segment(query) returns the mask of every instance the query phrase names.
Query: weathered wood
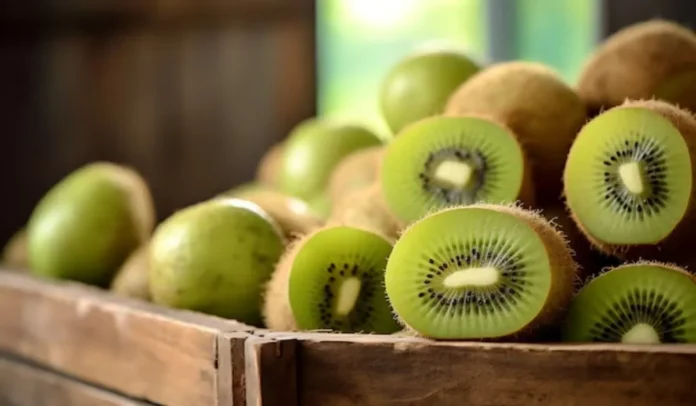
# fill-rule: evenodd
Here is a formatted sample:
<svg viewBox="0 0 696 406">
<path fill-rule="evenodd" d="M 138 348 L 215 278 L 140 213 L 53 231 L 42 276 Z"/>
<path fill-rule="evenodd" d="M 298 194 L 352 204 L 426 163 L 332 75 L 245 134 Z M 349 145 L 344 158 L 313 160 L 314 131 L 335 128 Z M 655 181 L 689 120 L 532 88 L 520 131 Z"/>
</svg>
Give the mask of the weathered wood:
<svg viewBox="0 0 696 406">
<path fill-rule="evenodd" d="M 167 309 L 140 301 L 117 297 L 97 289 L 70 283 L 55 283 L 16 273 L 0 272 L 0 350 L 17 355 L 88 382 L 137 398 L 169 405 L 230 404 L 219 400 L 232 399 L 233 384 L 228 372 L 234 360 L 228 356 L 232 338 L 243 340 L 244 332 L 252 331 L 251 327 L 236 322 L 189 312 Z M 222 339 L 224 333 L 237 333 L 229 338 Z"/>
<path fill-rule="evenodd" d="M 296 341 L 292 339 L 283 339 L 277 340 L 272 338 L 256 337 L 250 337 L 245 342 L 246 386 L 246 405 L 251 406 L 298 406 L 296 367 Z M 325 405 L 334 404 L 328 401 Z"/>
<path fill-rule="evenodd" d="M 146 403 L 134 400 L 100 389 L 92 387 L 69 378 L 16 361 L 0 358 L 0 405 L 7 406 L 36 406 L 40 405 L 63 406 L 145 406 Z"/>
<path fill-rule="evenodd" d="M 323 334 L 299 334 L 277 333 L 266 336 L 297 342 L 298 403 L 304 406 L 438 405 L 505 406 L 525 405 L 594 406 L 678 406 L 694 405 L 694 371 L 696 367 L 696 345 L 629 346 L 625 345 L 547 345 L 468 343 L 446 343 L 408 337 Z M 272 347 L 275 343 L 270 342 L 261 345 Z"/>
</svg>

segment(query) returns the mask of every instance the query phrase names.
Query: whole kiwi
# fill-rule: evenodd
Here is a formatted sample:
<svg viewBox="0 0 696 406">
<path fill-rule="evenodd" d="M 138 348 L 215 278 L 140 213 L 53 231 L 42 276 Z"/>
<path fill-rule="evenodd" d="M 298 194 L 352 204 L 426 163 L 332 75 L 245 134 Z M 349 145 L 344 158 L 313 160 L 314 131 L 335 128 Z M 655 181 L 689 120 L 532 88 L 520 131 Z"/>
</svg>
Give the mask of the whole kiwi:
<svg viewBox="0 0 696 406">
<path fill-rule="evenodd" d="M 327 225 L 341 225 L 354 227 L 374 231 L 395 241 L 400 231 L 404 226 L 392 215 L 383 199 L 380 188 L 379 183 L 375 182 L 373 184 L 354 191 L 342 199 L 334 206 L 331 214 L 327 220 Z"/>
<path fill-rule="evenodd" d="M 270 147 L 267 152 L 263 155 L 258 164 L 256 171 L 256 179 L 259 183 L 270 186 L 277 186 L 280 172 L 282 165 L 283 145 L 280 141 Z"/>
<path fill-rule="evenodd" d="M 370 185 L 377 181 L 380 161 L 384 152 L 384 146 L 378 146 L 362 149 L 349 155 L 342 160 L 340 162 L 333 171 L 329 184 L 329 191 L 332 202 L 336 203 L 338 202 L 354 191 Z"/>
<path fill-rule="evenodd" d="M 23 227 L 15 232 L 4 246 L 2 254 L 2 265 L 15 270 L 25 270 L 29 267 L 27 248 L 27 235 L 26 228 Z"/>
<path fill-rule="evenodd" d="M 149 252 L 147 244 L 144 244 L 131 253 L 119 270 L 111 283 L 110 290 L 116 294 L 123 296 L 150 301 L 149 276 Z"/>
<path fill-rule="evenodd" d="M 49 277 L 72 280 L 107 287 L 118 268 L 132 251 L 148 239 L 154 227 L 155 221 L 154 206 L 147 183 L 136 171 L 114 163 L 96 162 L 84 166 L 74 171 L 49 190 L 33 210 L 27 226 L 29 260 L 31 271 L 36 274 Z"/>
</svg>

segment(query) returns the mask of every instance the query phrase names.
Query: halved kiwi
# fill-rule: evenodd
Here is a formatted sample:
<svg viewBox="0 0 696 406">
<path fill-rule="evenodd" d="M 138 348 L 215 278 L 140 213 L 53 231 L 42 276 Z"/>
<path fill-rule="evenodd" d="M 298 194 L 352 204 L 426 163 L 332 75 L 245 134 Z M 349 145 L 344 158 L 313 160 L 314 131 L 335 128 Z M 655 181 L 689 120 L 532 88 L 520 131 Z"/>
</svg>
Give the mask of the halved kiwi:
<svg viewBox="0 0 696 406">
<path fill-rule="evenodd" d="M 446 116 L 456 116 L 478 114 L 489 116 L 510 128 L 525 148 L 532 168 L 537 201 L 545 204 L 558 202 L 561 195 L 562 187 L 561 181 L 565 158 L 575 136 L 586 120 L 586 107 L 574 90 L 568 86 L 556 72 L 547 66 L 534 62 L 516 61 L 499 63 L 481 71 L 458 88 L 449 99 L 445 112 Z"/>
<path fill-rule="evenodd" d="M 678 267 L 662 263 L 640 262 L 620 266 L 612 269 L 594 279 L 584 286 L 571 303 L 565 328 L 564 334 L 566 341 L 581 342 L 619 342 L 635 344 L 682 343 L 696 343 L 696 279 L 693 275 Z"/>
<path fill-rule="evenodd" d="M 384 199 L 391 212 L 402 222 L 410 223 L 437 209 L 454 205 L 470 204 L 483 201 L 493 203 L 513 202 L 519 199 L 530 205 L 533 201 L 533 192 L 524 153 L 513 133 L 505 127 L 491 120 L 478 117 L 435 117 L 422 120 L 407 127 L 387 147 L 383 158 L 380 176 Z"/>
<path fill-rule="evenodd" d="M 388 240 L 376 233 L 351 227 L 336 226 L 321 229 L 302 239 L 290 253 L 291 259 L 283 259 L 280 264 L 291 270 L 276 270 L 280 273 L 267 288 L 269 293 L 287 290 L 289 303 L 295 323 L 299 329 L 306 330 L 328 329 L 343 332 L 359 332 L 392 333 L 399 329 L 384 294 L 384 269 L 392 246 Z M 265 309 L 267 323 L 274 325 L 293 325 L 286 320 L 274 324 L 273 315 L 288 315 L 287 306 L 279 301 L 268 303 Z"/>
<path fill-rule="evenodd" d="M 654 259 L 683 256 L 684 237 L 693 234 L 694 216 L 692 195 L 694 174 L 691 151 L 695 151 L 696 121 L 690 114 L 664 102 L 654 101 L 629 101 L 620 106 L 606 111 L 589 122 L 578 135 L 569 154 L 564 174 L 566 202 L 578 227 L 600 251 L 626 258 L 648 257 Z"/>
<path fill-rule="evenodd" d="M 381 145 L 362 149 L 351 154 L 341 160 L 332 173 L 329 184 L 329 191 L 332 202 L 337 203 L 348 195 L 357 190 L 375 183 L 378 178 L 379 167 L 385 148 Z"/>
<path fill-rule="evenodd" d="M 656 96 L 689 109 L 696 110 L 696 35 L 693 31 L 674 22 L 657 19 L 637 23 L 624 28 L 611 36 L 593 53 L 586 63 L 580 75 L 578 83 L 578 91 L 581 96 L 594 110 L 610 108 L 622 104 L 625 99 L 649 98 Z"/>
<path fill-rule="evenodd" d="M 537 336 L 560 320 L 572 296 L 577 269 L 564 236 L 547 221 L 536 213 L 514 206 L 478 204 L 465 207 L 449 208 L 428 216 L 410 226 L 396 243 L 388 261 L 385 276 L 386 293 L 395 311 L 404 325 L 424 336 L 439 339 L 490 339 L 513 336 L 521 340 Z"/>
</svg>

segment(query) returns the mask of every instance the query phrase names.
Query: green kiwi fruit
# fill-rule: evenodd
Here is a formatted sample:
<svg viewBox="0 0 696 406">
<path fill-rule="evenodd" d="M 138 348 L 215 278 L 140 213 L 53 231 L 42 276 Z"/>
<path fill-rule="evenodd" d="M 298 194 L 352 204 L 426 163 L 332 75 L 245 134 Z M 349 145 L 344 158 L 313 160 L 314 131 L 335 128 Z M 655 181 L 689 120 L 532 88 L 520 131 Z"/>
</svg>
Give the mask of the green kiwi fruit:
<svg viewBox="0 0 696 406">
<path fill-rule="evenodd" d="M 696 277 L 683 269 L 672 265 L 653 262 L 639 262 L 622 265 L 611 269 L 592 280 L 581 289 L 570 305 L 564 331 L 564 340 L 574 342 L 617 342 L 629 344 L 690 343 L 696 343 Z"/>
<path fill-rule="evenodd" d="M 557 203 L 561 195 L 562 185 L 561 181 L 565 158 L 575 136 L 586 120 L 586 107 L 574 90 L 568 86 L 556 72 L 541 64 L 533 62 L 516 61 L 499 63 L 483 70 L 459 87 L 449 100 L 445 112 L 446 116 L 455 116 L 479 114 L 491 117 L 511 129 L 527 152 L 533 173 L 533 178 L 539 203 Z"/>
<path fill-rule="evenodd" d="M 361 149 L 382 144 L 380 138 L 372 132 L 358 125 L 340 122 L 334 120 L 318 118 L 304 121 L 295 127 L 284 142 L 284 152 L 279 171 L 279 189 L 283 192 L 309 201 L 326 190 L 332 171 L 341 160 L 348 155 Z"/>
<path fill-rule="evenodd" d="M 277 190 L 272 187 L 266 184 L 261 183 L 257 181 L 250 181 L 238 185 L 219 194 L 215 197 L 220 197 L 237 198 L 244 199 L 247 195 L 252 195 L 260 191 L 270 191 Z"/>
<path fill-rule="evenodd" d="M 469 204 L 482 201 L 494 203 L 513 202 L 520 199 L 529 205 L 533 203 L 534 194 L 524 152 L 513 133 L 505 127 L 491 120 L 477 117 L 431 117 L 407 126 L 387 147 L 381 164 L 380 179 L 384 199 L 389 209 L 399 221 L 408 224 L 439 208 L 455 205 Z"/>
<path fill-rule="evenodd" d="M 504 337 L 514 337 L 520 340 L 530 339 L 553 327 L 564 317 L 567 306 L 572 298 L 577 268 L 564 236 L 552 224 L 536 213 L 516 206 L 477 204 L 467 206 L 450 208 L 431 214 L 408 227 L 396 243 L 388 261 L 385 274 L 386 291 L 391 304 L 403 325 L 423 336 L 438 339 L 496 339 Z"/>
<path fill-rule="evenodd" d="M 696 35 L 693 31 L 674 22 L 656 19 L 634 24 L 624 28 L 609 37 L 588 59 L 580 75 L 577 87 L 580 95 L 593 110 L 606 109 L 620 105 L 627 99 L 645 99 L 656 97 L 696 112 Z"/>
<path fill-rule="evenodd" d="M 281 261 L 281 265 L 289 269 L 275 271 L 282 273 L 274 281 L 278 286 L 269 285 L 267 292 L 287 291 L 287 297 L 294 321 L 281 323 L 286 325 L 293 323 L 301 330 L 330 330 L 342 332 L 368 332 L 390 334 L 400 329 L 394 318 L 384 293 L 384 270 L 392 245 L 387 239 L 371 231 L 346 226 L 333 226 L 318 230 L 300 240 L 296 246 L 286 254 L 292 258 Z M 265 314 L 288 315 L 287 303 L 268 303 Z M 267 315 L 266 322 L 273 326 L 277 325 Z"/>
<path fill-rule="evenodd" d="M 379 184 L 375 183 L 372 185 L 358 189 L 346 196 L 334 206 L 330 216 L 327 220 L 326 225 L 341 225 L 354 227 L 374 231 L 391 239 L 396 239 L 403 226 L 389 211 L 383 199 Z"/>
<path fill-rule="evenodd" d="M 384 146 L 380 145 L 359 150 L 345 157 L 336 167 L 333 171 L 329 183 L 329 192 L 333 204 L 338 202 L 356 190 L 372 184 L 377 181 L 380 162 L 384 152 Z"/>
<path fill-rule="evenodd" d="M 463 53 L 450 50 L 433 50 L 435 51 L 418 52 L 403 59 L 393 66 L 384 79 L 379 90 L 379 104 L 384 119 L 394 134 L 398 134 L 407 125 L 421 119 L 440 114 L 443 110 L 449 96 L 456 88 L 480 70 L 479 66 Z"/>
<path fill-rule="evenodd" d="M 566 203 L 578 227 L 600 251 L 626 259 L 648 258 L 658 260 L 682 258 L 687 253 L 696 219 L 692 198 L 694 170 L 692 151 L 696 151 L 696 119 L 687 112 L 662 101 L 627 101 L 622 105 L 606 111 L 589 122 L 578 135 L 570 151 L 564 174 Z"/>
<path fill-rule="evenodd" d="M 29 267 L 27 247 L 27 235 L 26 228 L 24 227 L 15 232 L 6 243 L 2 252 L 2 266 L 15 270 L 25 270 Z"/>
<path fill-rule="evenodd" d="M 321 192 L 309 197 L 306 201 L 312 214 L 321 219 L 325 219 L 329 217 L 332 211 L 333 203 L 328 193 L 326 192 Z"/>
<path fill-rule="evenodd" d="M 281 229 L 273 219 L 258 206 L 248 201 L 231 198 L 225 199 L 221 198 L 210 200 L 187 207 L 175 213 L 158 226 L 150 243 L 150 289 L 153 302 L 175 308 L 182 308 L 233 319 L 252 325 L 261 325 L 261 293 L 284 249 L 285 243 Z"/>
<path fill-rule="evenodd" d="M 283 148 L 283 144 L 280 142 L 271 146 L 259 161 L 256 171 L 255 179 L 259 183 L 273 187 L 277 186 L 280 172 L 282 166 Z"/>
<path fill-rule="evenodd" d="M 115 276 L 111 283 L 110 290 L 118 295 L 149 301 L 150 299 L 149 276 L 149 253 L 147 244 L 143 244 L 130 254 Z"/>
<path fill-rule="evenodd" d="M 47 192 L 34 209 L 27 225 L 29 262 L 32 273 L 48 277 L 73 280 L 107 288 L 117 270 L 130 253 L 149 238 L 155 223 L 154 204 L 147 184 L 135 170 L 103 161 L 86 165 L 72 172 Z"/>
</svg>

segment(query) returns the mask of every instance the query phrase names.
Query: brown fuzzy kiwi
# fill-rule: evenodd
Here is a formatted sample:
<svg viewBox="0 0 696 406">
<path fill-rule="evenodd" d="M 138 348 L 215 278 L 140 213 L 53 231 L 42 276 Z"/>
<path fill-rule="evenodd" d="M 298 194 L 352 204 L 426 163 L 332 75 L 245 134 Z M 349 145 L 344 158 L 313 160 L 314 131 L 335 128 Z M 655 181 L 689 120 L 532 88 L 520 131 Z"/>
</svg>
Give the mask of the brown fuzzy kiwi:
<svg viewBox="0 0 696 406">
<path fill-rule="evenodd" d="M 587 118 L 586 107 L 574 90 L 568 86 L 558 74 L 546 66 L 535 62 L 517 61 L 498 63 L 483 70 L 464 83 L 453 93 L 448 102 L 445 111 L 445 116 L 482 115 L 491 117 L 510 128 L 517 136 L 531 161 L 533 179 L 536 189 L 536 195 L 538 203 L 557 202 L 561 196 L 562 184 L 562 174 L 565 162 L 565 158 L 575 136 Z"/>
<path fill-rule="evenodd" d="M 696 202 L 692 195 L 689 203 L 689 207 L 686 211 L 684 217 L 668 237 L 663 240 L 658 244 L 652 245 L 619 246 L 604 244 L 594 238 L 588 231 L 583 228 L 582 224 L 571 210 L 571 217 L 577 225 L 579 229 L 592 244 L 597 249 L 601 252 L 625 260 L 637 260 L 642 259 L 679 261 L 689 263 L 693 257 L 690 251 L 696 225 L 696 211 L 694 207 Z M 670 121 L 681 133 L 692 157 L 696 155 L 696 117 L 688 111 L 661 100 L 650 99 L 646 100 L 627 100 L 621 105 L 613 109 L 630 108 L 644 108 L 660 115 Z M 692 162 L 692 179 L 696 179 L 696 162 Z"/>
<path fill-rule="evenodd" d="M 676 23 L 659 19 L 655 19 L 631 25 L 615 33 L 605 41 L 587 61 L 580 75 L 577 87 L 580 95 L 594 111 L 618 106 L 626 99 L 646 99 L 656 96 L 689 109 L 696 110 L 696 33 Z"/>
<path fill-rule="evenodd" d="M 144 244 L 130 254 L 115 276 L 109 289 L 116 294 L 128 297 L 149 301 L 151 298 L 149 286 L 149 254 L 148 245 Z"/>
<path fill-rule="evenodd" d="M 329 192 L 331 199 L 335 204 L 355 190 L 360 189 L 373 183 L 377 180 L 378 176 L 379 163 L 384 151 L 384 146 L 375 146 L 356 151 L 344 158 L 336 167 L 333 171 L 329 183 Z"/>
<path fill-rule="evenodd" d="M 279 173 L 281 168 L 283 152 L 283 144 L 280 142 L 271 146 L 259 161 L 256 171 L 256 180 L 260 183 L 271 186 L 277 186 Z"/>
<path fill-rule="evenodd" d="M 266 327 L 273 330 L 282 331 L 299 331 L 290 306 L 288 285 L 293 261 L 295 256 L 301 247 L 302 241 L 307 239 L 305 238 L 291 242 L 287 248 L 283 256 L 279 261 L 271 277 L 264 290 L 264 297 L 262 309 L 263 320 Z"/>
<path fill-rule="evenodd" d="M 2 252 L 2 265 L 15 270 L 25 270 L 29 267 L 27 245 L 27 231 L 24 227 L 14 233 L 5 245 Z"/>
<path fill-rule="evenodd" d="M 392 240 L 398 238 L 399 231 L 404 227 L 389 211 L 382 197 L 378 182 L 373 184 L 354 191 L 339 201 L 333 208 L 331 215 L 327 221 L 327 225 L 341 225 L 355 227 L 373 231 L 383 235 Z"/>
</svg>

